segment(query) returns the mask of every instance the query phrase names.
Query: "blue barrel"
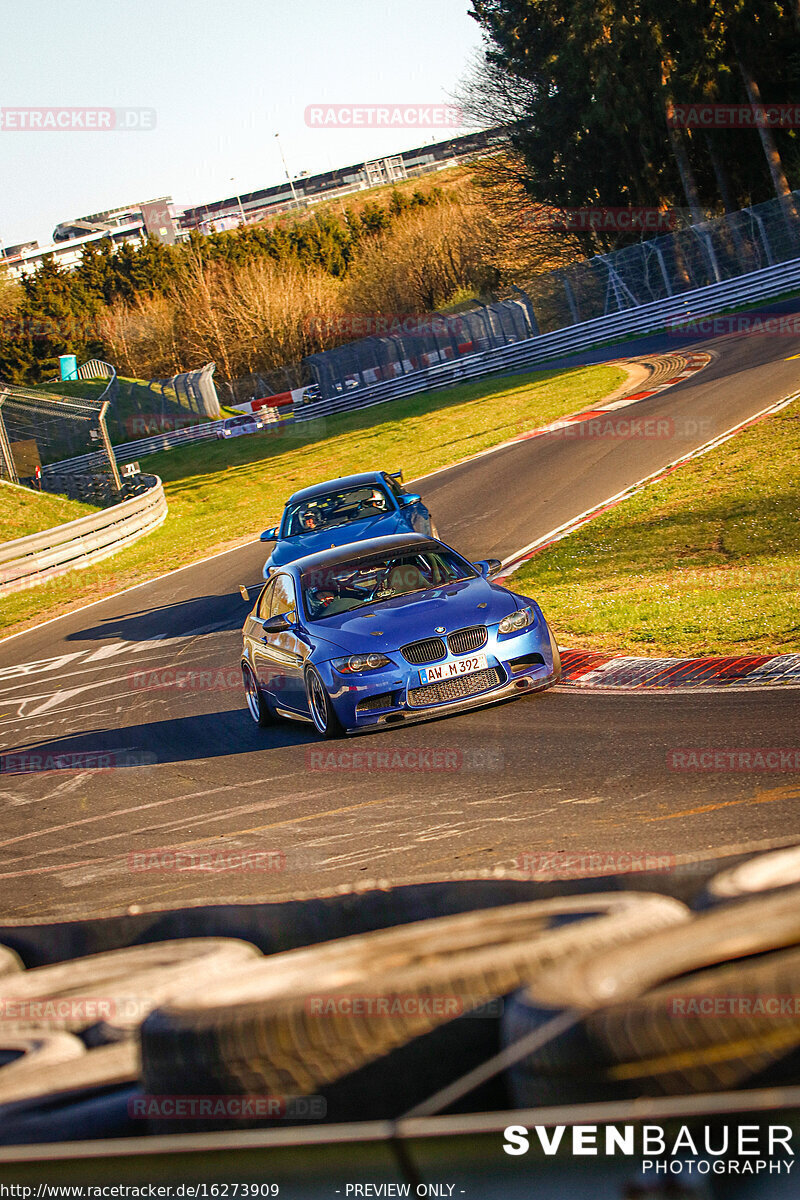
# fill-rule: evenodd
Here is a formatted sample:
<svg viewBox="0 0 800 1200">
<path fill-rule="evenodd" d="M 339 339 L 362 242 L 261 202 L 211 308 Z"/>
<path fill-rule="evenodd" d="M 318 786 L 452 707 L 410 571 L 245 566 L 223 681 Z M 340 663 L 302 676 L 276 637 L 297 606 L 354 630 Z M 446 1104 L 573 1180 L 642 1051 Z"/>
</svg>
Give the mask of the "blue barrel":
<svg viewBox="0 0 800 1200">
<path fill-rule="evenodd" d="M 75 354 L 66 354 L 59 356 L 61 379 L 63 381 L 77 379 L 77 360 Z"/>
</svg>

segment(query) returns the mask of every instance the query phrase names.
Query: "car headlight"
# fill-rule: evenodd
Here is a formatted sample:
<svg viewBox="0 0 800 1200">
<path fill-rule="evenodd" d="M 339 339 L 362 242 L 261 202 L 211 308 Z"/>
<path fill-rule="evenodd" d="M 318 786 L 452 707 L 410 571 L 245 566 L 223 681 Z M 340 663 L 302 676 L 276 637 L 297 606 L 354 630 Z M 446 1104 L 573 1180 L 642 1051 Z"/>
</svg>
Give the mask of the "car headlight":
<svg viewBox="0 0 800 1200">
<path fill-rule="evenodd" d="M 510 614 L 501 620 L 498 627 L 498 633 L 503 634 L 516 633 L 534 624 L 536 619 L 533 607 L 527 606 Z"/>
<path fill-rule="evenodd" d="M 376 670 L 391 664 L 391 660 L 381 653 L 370 653 L 365 655 L 353 655 L 343 659 L 332 660 L 332 664 L 338 672 L 345 674 L 357 674 Z"/>
</svg>

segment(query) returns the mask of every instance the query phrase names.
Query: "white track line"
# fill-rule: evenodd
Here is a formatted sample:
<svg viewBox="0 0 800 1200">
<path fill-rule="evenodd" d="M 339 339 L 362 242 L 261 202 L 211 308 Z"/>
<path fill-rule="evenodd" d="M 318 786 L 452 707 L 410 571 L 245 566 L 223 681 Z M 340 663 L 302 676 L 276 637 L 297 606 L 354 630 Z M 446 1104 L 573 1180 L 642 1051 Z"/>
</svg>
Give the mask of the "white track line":
<svg viewBox="0 0 800 1200">
<path fill-rule="evenodd" d="M 502 578 L 507 578 L 520 568 L 536 550 L 562 538 L 574 531 L 605 509 L 637 493 L 653 482 L 660 480 L 671 470 L 721 445 L 743 429 L 763 418 L 783 409 L 800 398 L 800 390 L 770 405 L 699 447 L 664 466 L 619 492 L 596 504 L 578 516 L 559 526 L 507 557 L 501 564 Z"/>
</svg>

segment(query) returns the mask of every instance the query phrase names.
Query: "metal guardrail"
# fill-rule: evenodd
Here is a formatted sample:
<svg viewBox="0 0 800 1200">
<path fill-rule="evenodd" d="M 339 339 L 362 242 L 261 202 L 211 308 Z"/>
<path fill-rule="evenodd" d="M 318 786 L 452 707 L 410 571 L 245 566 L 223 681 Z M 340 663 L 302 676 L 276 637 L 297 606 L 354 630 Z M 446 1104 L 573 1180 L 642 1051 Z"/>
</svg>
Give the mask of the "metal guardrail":
<svg viewBox="0 0 800 1200">
<path fill-rule="evenodd" d="M 112 554 L 158 527 L 167 516 L 167 504 L 161 481 L 156 475 L 144 475 L 142 479 L 151 482 L 143 493 L 99 512 L 29 536 L 0 544 L 0 595 L 24 589 L 72 569 L 91 565 Z"/>
<path fill-rule="evenodd" d="M 438 364 L 396 379 L 350 390 L 334 398 L 310 404 L 295 411 L 294 419 L 301 422 L 370 406 L 493 374 L 511 372 L 631 335 L 656 332 L 675 322 L 715 314 L 740 304 L 770 298 L 800 288 L 800 259 L 794 259 L 722 282 L 569 326 L 510 345 Z"/>
<path fill-rule="evenodd" d="M 117 463 L 128 460 L 167 450 L 186 444 L 214 439 L 224 423 L 224 419 L 216 421 L 210 421 L 176 430 L 163 432 L 152 436 L 112 446 Z M 54 463 L 43 469 L 43 475 L 46 479 L 53 475 L 87 471 L 102 461 L 99 453 L 95 452 Z M 282 424 L 287 419 L 278 417 L 277 409 L 261 409 L 258 415 L 269 424 Z"/>
</svg>

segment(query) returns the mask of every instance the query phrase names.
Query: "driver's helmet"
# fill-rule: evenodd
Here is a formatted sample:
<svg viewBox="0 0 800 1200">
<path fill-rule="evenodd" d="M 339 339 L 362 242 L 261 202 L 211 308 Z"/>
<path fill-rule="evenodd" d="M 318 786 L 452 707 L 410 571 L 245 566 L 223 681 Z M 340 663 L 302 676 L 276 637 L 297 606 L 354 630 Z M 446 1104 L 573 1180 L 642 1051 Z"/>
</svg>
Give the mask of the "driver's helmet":
<svg viewBox="0 0 800 1200">
<path fill-rule="evenodd" d="M 309 594 L 309 599 L 312 607 L 315 613 L 323 612 L 335 598 L 335 594 L 331 589 L 324 587 L 311 588 Z"/>
<path fill-rule="evenodd" d="M 300 515 L 300 523 L 302 528 L 306 530 L 313 530 L 317 528 L 319 522 L 317 513 L 311 509 L 305 509 Z"/>
</svg>

